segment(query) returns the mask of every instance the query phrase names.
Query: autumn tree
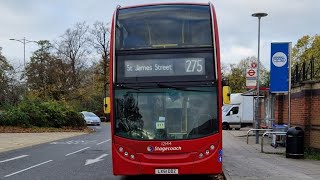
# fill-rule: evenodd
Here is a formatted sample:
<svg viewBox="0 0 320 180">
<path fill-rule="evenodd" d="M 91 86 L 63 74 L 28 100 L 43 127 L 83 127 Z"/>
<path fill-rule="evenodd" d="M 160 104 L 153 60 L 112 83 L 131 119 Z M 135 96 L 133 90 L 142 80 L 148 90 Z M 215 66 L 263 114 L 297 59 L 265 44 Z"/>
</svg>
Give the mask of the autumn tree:
<svg viewBox="0 0 320 180">
<path fill-rule="evenodd" d="M 23 84 L 19 81 L 20 73 L 18 70 L 18 68 L 14 68 L 13 66 L 9 64 L 7 59 L 1 52 L 2 48 L 0 46 L 0 110 L 3 106 L 12 105 L 16 105 L 21 99 L 25 88 Z"/>
<path fill-rule="evenodd" d="M 0 46 L 0 106 L 4 105 L 6 103 L 7 99 L 8 92 L 9 86 L 9 82 L 8 71 L 12 70 L 12 66 L 8 64 L 6 57 L 2 55 L 2 49 Z"/>
<path fill-rule="evenodd" d="M 293 46 L 292 53 L 292 63 L 295 64 L 300 62 L 304 62 L 308 61 L 311 57 L 311 55 L 312 43 L 314 38 L 309 36 L 310 35 L 306 35 L 299 39 L 294 47 Z"/>
<path fill-rule="evenodd" d="M 91 36 L 90 37 L 90 43 L 96 51 L 101 58 L 99 62 L 99 64 L 95 64 L 96 74 L 97 77 L 99 82 L 99 89 L 103 88 L 103 97 L 106 97 L 108 94 L 108 90 L 107 86 L 109 82 L 109 53 L 109 47 L 110 43 L 109 41 L 110 33 L 110 29 L 108 28 L 108 24 L 101 22 L 98 21 L 94 23 L 93 27 L 90 32 Z"/>
<path fill-rule="evenodd" d="M 67 64 L 62 60 L 56 57 L 53 53 L 53 45 L 49 41 L 45 40 L 38 42 L 40 48 L 34 52 L 26 68 L 26 73 L 28 86 L 32 92 L 35 96 L 43 99 L 50 98 L 48 99 L 60 100 L 64 98 L 70 94 L 70 89 L 73 84 L 71 77 L 72 73 L 69 67 L 69 64 Z"/>
<path fill-rule="evenodd" d="M 58 57 L 65 61 L 69 66 L 71 71 L 71 79 L 72 85 L 71 89 L 74 90 L 80 87 L 82 78 L 84 74 L 80 72 L 85 68 L 85 64 L 89 54 L 90 54 L 90 49 L 89 45 L 88 36 L 89 26 L 84 22 L 81 23 L 77 23 L 72 29 L 67 29 L 66 31 L 55 44 L 56 46 Z"/>
<path fill-rule="evenodd" d="M 239 93 L 244 92 L 247 90 L 246 85 L 246 69 L 250 67 L 252 62 L 257 62 L 257 58 L 253 56 L 252 57 L 248 57 L 241 60 L 240 60 L 238 64 L 230 64 L 230 72 L 226 75 L 224 75 L 228 78 L 229 82 L 229 86 L 231 87 L 233 93 Z M 261 62 L 260 63 L 260 78 L 259 76 L 260 81 L 260 85 L 268 87 L 269 85 L 269 71 L 265 68 Z"/>
<path fill-rule="evenodd" d="M 297 67 L 301 68 L 303 63 L 307 66 L 305 66 L 308 71 L 306 75 L 308 79 L 309 78 L 311 69 L 312 67 L 314 73 L 312 77 L 314 79 L 320 79 L 320 72 L 319 74 L 320 68 L 320 36 L 316 35 L 312 36 L 306 35 L 299 39 L 295 45 L 292 50 L 292 69 L 293 71 Z M 312 61 L 313 64 L 311 68 L 310 64 L 312 59 L 313 63 Z"/>
</svg>

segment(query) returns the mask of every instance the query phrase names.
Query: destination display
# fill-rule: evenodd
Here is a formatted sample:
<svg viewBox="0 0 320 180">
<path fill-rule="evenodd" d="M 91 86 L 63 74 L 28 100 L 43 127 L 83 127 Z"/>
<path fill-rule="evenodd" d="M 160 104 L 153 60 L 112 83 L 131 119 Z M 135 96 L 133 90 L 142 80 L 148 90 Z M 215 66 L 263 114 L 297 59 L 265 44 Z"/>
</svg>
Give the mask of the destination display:
<svg viewBox="0 0 320 180">
<path fill-rule="evenodd" d="M 171 59 L 156 59 L 134 60 L 125 60 L 124 65 L 124 77 L 140 77 L 163 76 L 174 76 L 197 75 L 205 75 L 205 58 L 173 58 Z"/>
</svg>

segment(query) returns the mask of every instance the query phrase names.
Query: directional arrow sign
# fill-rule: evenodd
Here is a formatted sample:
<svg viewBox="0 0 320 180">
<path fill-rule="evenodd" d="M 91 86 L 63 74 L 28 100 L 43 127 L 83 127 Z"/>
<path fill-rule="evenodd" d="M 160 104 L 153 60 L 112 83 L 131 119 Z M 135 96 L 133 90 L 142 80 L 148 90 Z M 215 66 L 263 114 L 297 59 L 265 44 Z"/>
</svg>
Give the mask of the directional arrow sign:
<svg viewBox="0 0 320 180">
<path fill-rule="evenodd" d="M 95 159 L 87 159 L 85 165 L 89 165 L 100 161 L 105 160 L 101 158 L 108 156 L 108 154 L 102 154 L 102 155 L 98 157 Z"/>
</svg>

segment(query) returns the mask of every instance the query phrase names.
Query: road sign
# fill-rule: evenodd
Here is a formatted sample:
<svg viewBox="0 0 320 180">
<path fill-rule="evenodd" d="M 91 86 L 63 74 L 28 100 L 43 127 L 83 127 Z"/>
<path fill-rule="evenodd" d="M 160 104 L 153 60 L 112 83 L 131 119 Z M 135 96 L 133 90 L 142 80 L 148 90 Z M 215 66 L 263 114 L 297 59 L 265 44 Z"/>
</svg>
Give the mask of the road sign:
<svg viewBox="0 0 320 180">
<path fill-rule="evenodd" d="M 250 68 L 252 69 L 247 69 L 246 72 L 246 77 L 249 78 L 253 78 L 257 77 L 256 69 Z"/>
<path fill-rule="evenodd" d="M 251 68 L 256 68 L 257 66 L 258 65 L 254 62 L 251 63 Z"/>
<path fill-rule="evenodd" d="M 248 79 L 247 77 L 246 82 L 246 87 L 249 88 L 255 88 L 256 86 L 256 79 Z"/>
</svg>

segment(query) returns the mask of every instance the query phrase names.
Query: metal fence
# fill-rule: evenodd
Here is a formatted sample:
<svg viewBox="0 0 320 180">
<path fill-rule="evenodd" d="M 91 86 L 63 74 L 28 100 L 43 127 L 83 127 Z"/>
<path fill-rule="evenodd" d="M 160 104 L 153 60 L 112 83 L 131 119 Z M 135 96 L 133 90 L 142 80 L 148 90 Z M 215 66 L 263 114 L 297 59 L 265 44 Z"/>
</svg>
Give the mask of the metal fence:
<svg viewBox="0 0 320 180">
<path fill-rule="evenodd" d="M 316 80 L 320 80 L 320 59 L 312 58 L 309 61 L 295 64 L 292 70 L 291 77 L 291 84 L 293 85 L 298 84 L 304 81 Z"/>
</svg>

